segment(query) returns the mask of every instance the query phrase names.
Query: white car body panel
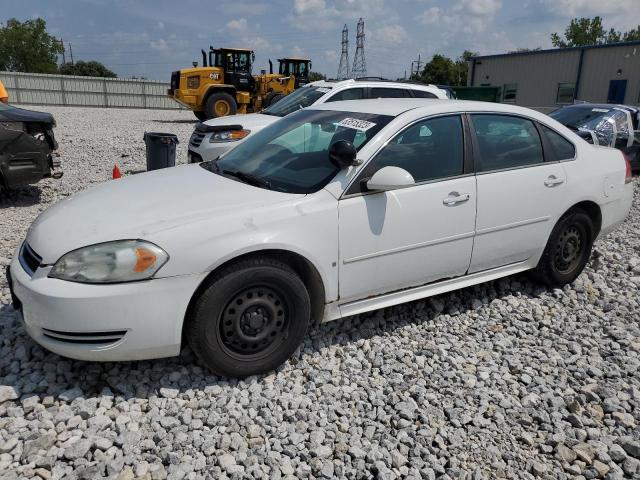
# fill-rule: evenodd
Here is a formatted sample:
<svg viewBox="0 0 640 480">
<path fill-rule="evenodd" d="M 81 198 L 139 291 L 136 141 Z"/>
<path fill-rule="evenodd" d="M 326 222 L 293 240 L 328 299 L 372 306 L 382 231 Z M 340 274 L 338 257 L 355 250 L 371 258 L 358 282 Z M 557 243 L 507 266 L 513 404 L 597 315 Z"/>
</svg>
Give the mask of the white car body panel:
<svg viewBox="0 0 640 480">
<path fill-rule="evenodd" d="M 277 249 L 299 254 L 317 270 L 324 287 L 325 321 L 434 295 L 533 268 L 542 254 L 549 232 L 559 217 L 574 205 L 587 200 L 598 205 L 602 215 L 601 235 L 607 234 L 624 220 L 632 204 L 633 183 L 625 184 L 625 162 L 618 150 L 591 146 L 548 117 L 520 107 L 469 102 L 395 99 L 391 100 L 338 102 L 310 108 L 374 113 L 397 116 L 357 153 L 362 164 L 341 170 L 325 188 L 304 196 L 257 188 L 210 172 L 195 164 L 141 174 L 102 184 L 61 202 L 42 213 L 29 230 L 26 241 L 42 258 L 42 265 L 31 277 L 22 266 L 17 252 L 10 266 L 15 295 L 21 300 L 28 333 L 46 348 L 66 356 L 88 360 L 133 360 L 178 354 L 186 311 L 198 287 L 217 267 L 246 253 Z M 549 126 L 575 143 L 577 159 L 514 170 L 458 177 L 385 192 L 345 195 L 346 189 L 381 148 L 404 127 L 418 120 L 443 113 L 488 112 L 521 114 Z M 136 238 L 152 242 L 167 251 L 170 260 L 148 281 L 106 285 L 90 285 L 47 278 L 53 264 L 66 252 L 95 243 Z M 122 340 L 105 347 L 70 343 L 46 337 L 44 329 L 62 332 L 127 331 Z M 442 203 L 453 192 L 470 195 L 468 201 L 449 208 Z M 544 187 L 544 181 L 551 175 L 565 175 L 561 190 Z"/>
<path fill-rule="evenodd" d="M 256 113 L 237 115 L 216 118 L 205 121 L 204 125 L 215 126 L 240 125 L 251 132 L 248 136 L 243 139 L 231 142 L 210 143 L 211 133 L 206 134 L 198 146 L 190 140 L 189 151 L 199 155 L 201 159 L 205 161 L 212 160 L 242 143 L 251 135 L 256 133 L 264 128 L 280 119 L 281 117 Z M 337 93 L 355 87 L 368 88 L 372 87 L 383 88 L 398 88 L 425 91 L 430 93 L 441 99 L 448 99 L 445 91 L 432 85 L 377 81 L 362 81 L 346 80 L 339 82 L 316 81 L 306 85 L 300 88 L 307 88 L 313 86 L 331 88 L 312 105 L 319 105 L 329 101 Z"/>
</svg>

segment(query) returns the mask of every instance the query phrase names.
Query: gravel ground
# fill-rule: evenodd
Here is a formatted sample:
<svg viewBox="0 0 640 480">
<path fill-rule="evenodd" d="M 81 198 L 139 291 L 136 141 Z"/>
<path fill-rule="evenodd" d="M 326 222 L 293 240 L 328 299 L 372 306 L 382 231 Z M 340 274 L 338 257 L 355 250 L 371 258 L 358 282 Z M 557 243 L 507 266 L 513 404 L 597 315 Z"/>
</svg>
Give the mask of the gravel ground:
<svg viewBox="0 0 640 480">
<path fill-rule="evenodd" d="M 240 381 L 218 378 L 207 373 L 186 350 L 179 358 L 133 363 L 90 363 L 68 360 L 45 351 L 28 338 L 9 302 L 9 293 L 4 277 L 0 281 L 0 478 L 209 478 L 422 478 L 463 479 L 506 478 L 640 478 L 640 198 L 637 194 L 630 218 L 616 233 L 598 242 L 592 263 L 572 286 L 552 291 L 515 277 L 325 325 L 314 330 L 295 356 L 275 373 Z M 144 168 L 143 130 L 168 131 L 179 135 L 178 160 L 186 162 L 186 144 L 194 123 L 189 112 L 81 109 L 42 107 L 55 115 L 65 175 L 61 181 L 48 180 L 17 192 L 0 204 L 0 264 L 7 264 L 34 217 L 51 203 L 110 177 L 114 162 L 125 172 Z"/>
</svg>

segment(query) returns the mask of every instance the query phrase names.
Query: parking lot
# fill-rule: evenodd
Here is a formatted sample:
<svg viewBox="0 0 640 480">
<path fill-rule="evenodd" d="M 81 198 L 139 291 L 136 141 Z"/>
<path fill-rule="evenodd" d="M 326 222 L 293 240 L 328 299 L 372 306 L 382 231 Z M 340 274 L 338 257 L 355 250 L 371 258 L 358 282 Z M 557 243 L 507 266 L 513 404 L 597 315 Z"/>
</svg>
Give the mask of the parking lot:
<svg viewBox="0 0 640 480">
<path fill-rule="evenodd" d="M 607 238 L 598 240 L 590 265 L 574 284 L 561 290 L 550 290 L 518 276 L 320 326 L 311 331 L 303 346 L 278 372 L 241 381 L 216 378 L 201 367 L 187 349 L 177 358 L 131 363 L 89 363 L 65 359 L 40 348 L 26 334 L 11 304 L 6 279 L 0 276 L 0 477 L 83 478 L 226 478 L 477 478 L 634 478 L 640 471 L 640 198 L 637 191 L 628 221 Z M 185 164 L 187 143 L 195 122 L 192 112 L 51 107 L 39 107 L 55 115 L 64 177 L 14 191 L 0 202 L 0 267 L 8 264 L 34 218 L 48 206 L 91 185 L 109 180 L 115 163 L 125 176 L 145 169 L 144 131 L 164 131 L 179 135 L 177 162 Z"/>
</svg>

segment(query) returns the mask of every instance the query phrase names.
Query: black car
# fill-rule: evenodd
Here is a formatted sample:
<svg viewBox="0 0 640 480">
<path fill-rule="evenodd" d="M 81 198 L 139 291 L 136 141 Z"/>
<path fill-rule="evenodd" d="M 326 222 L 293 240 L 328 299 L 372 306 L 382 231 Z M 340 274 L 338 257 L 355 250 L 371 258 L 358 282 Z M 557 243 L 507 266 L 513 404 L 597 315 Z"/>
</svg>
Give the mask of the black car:
<svg viewBox="0 0 640 480">
<path fill-rule="evenodd" d="M 549 114 L 553 118 L 573 130 L 580 136 L 590 143 L 618 148 L 629 157 L 633 170 L 640 170 L 640 109 L 636 107 L 623 105 L 584 103 L 578 103 L 563 107 Z"/>
<path fill-rule="evenodd" d="M 0 103 L 0 190 L 13 187 L 35 183 L 46 177 L 61 178 L 60 160 L 52 156 L 58 147 L 53 131 L 56 124 L 52 114 L 27 110 Z"/>
</svg>

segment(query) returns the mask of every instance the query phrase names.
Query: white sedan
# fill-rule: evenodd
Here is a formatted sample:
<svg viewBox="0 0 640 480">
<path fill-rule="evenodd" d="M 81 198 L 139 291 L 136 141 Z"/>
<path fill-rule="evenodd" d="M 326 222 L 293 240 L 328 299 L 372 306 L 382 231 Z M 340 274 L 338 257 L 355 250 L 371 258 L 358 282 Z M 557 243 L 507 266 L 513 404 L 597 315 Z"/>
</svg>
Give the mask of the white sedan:
<svg viewBox="0 0 640 480">
<path fill-rule="evenodd" d="M 15 306 L 22 311 L 26 330 L 41 346 L 65 356 L 87 360 L 132 360 L 177 355 L 185 341 L 217 375 L 244 376 L 269 371 L 284 362 L 302 341 L 310 325 L 406 302 L 528 270 L 551 286 L 572 282 L 586 265 L 595 239 L 612 231 L 629 214 L 633 191 L 629 164 L 619 150 L 592 146 L 549 117 L 527 109 L 508 105 L 453 101 L 393 100 L 330 103 L 295 112 L 266 128 L 217 160 L 151 172 L 105 183 L 63 201 L 48 209 L 34 222 L 9 268 Z"/>
</svg>

